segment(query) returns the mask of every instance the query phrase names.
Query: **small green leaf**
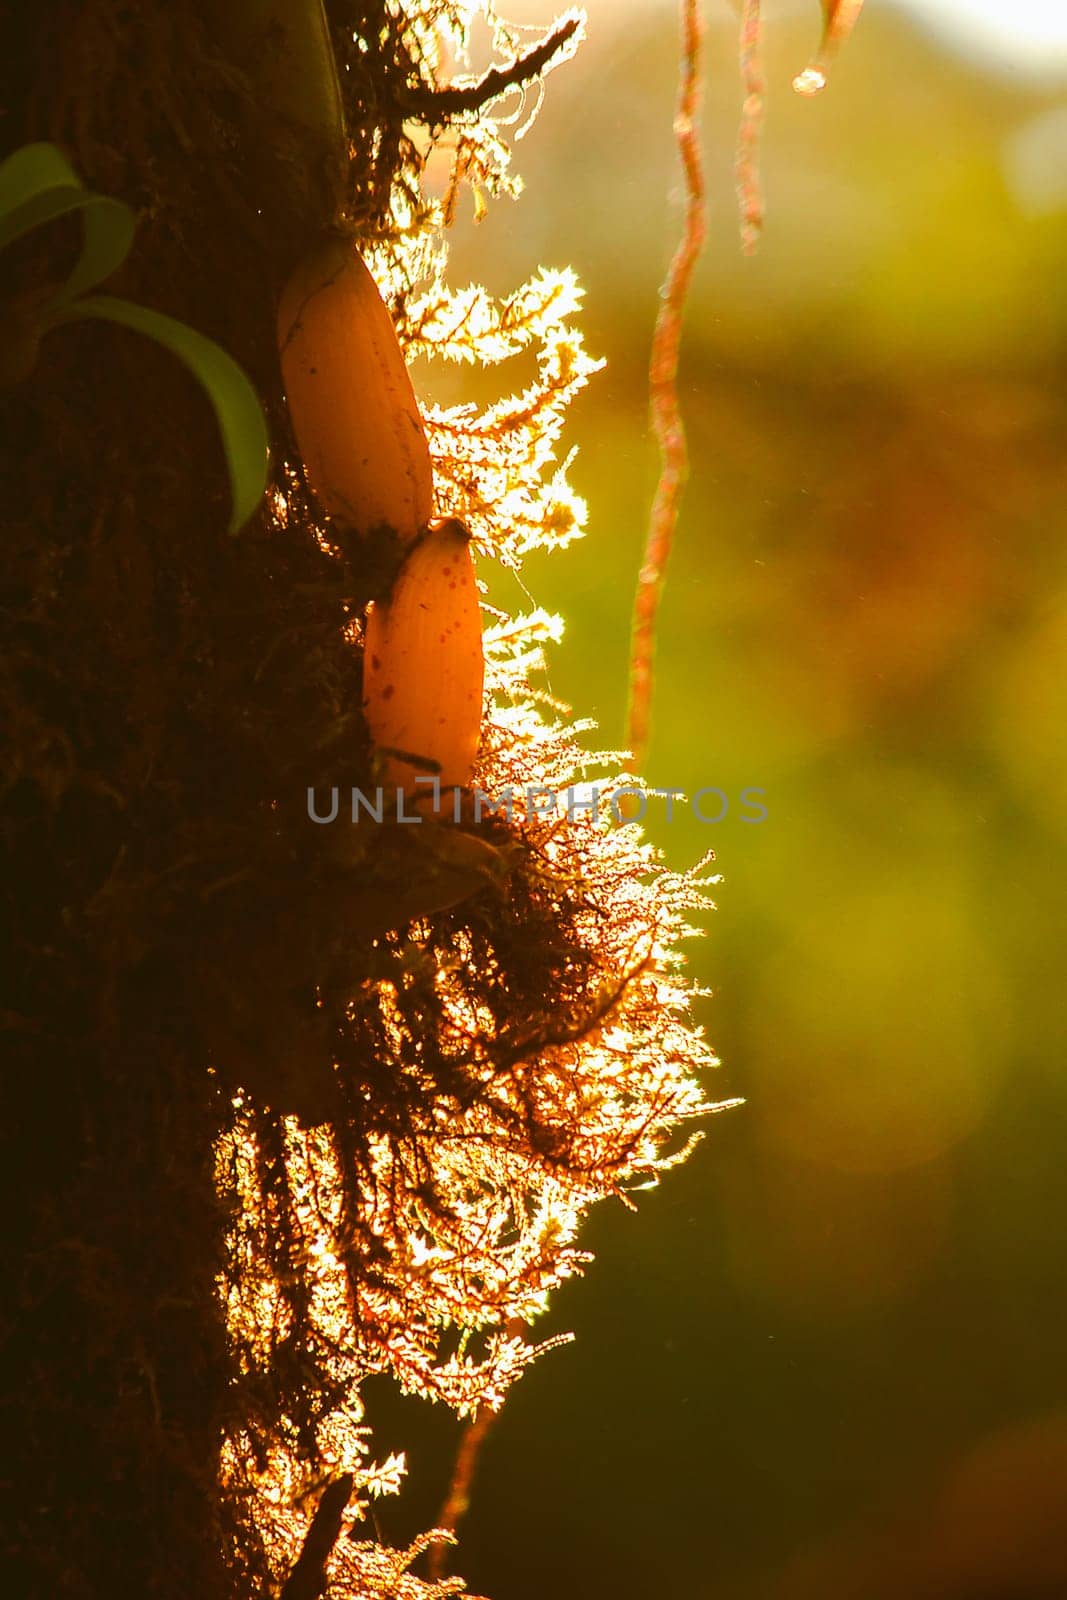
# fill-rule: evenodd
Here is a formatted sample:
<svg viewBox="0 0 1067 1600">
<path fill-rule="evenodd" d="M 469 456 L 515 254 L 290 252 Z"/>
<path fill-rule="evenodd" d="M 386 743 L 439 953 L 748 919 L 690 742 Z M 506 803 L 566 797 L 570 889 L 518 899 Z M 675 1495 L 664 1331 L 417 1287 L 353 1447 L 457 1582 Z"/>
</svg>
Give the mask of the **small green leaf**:
<svg viewBox="0 0 1067 1600">
<path fill-rule="evenodd" d="M 89 296 L 62 307 L 50 320 L 65 322 L 82 318 L 102 318 L 126 326 L 157 340 L 179 358 L 205 388 L 216 413 L 229 471 L 233 506 L 228 532 L 236 533 L 254 512 L 266 488 L 269 445 L 265 422 L 256 392 L 238 364 L 217 344 L 176 319 L 112 296 Z"/>
<path fill-rule="evenodd" d="M 70 165 L 55 145 L 45 142 L 38 142 L 22 146 L 0 164 L 0 220 L 36 194 L 51 188 L 82 188 L 83 186 Z"/>
<path fill-rule="evenodd" d="M 83 247 L 77 264 L 64 286 L 57 293 L 56 300 L 68 300 L 110 276 L 127 257 L 135 230 L 135 214 L 121 201 L 86 190 L 66 160 L 52 144 L 40 143 L 24 146 L 0 166 L 0 250 L 38 226 L 79 210 L 83 218 Z"/>
<path fill-rule="evenodd" d="M 256 393 L 238 365 L 218 345 L 176 319 L 113 296 L 85 296 L 84 292 L 112 274 L 128 255 L 135 228 L 135 214 L 122 202 L 87 190 L 57 147 L 44 141 L 23 146 L 0 165 L 0 250 L 36 227 L 77 211 L 83 216 L 83 250 L 71 275 L 45 306 L 36 308 L 40 329 L 83 318 L 105 318 L 152 337 L 178 357 L 205 388 L 216 412 L 229 471 L 233 506 L 229 530 L 234 533 L 251 517 L 266 487 L 268 450 L 266 426 Z"/>
</svg>

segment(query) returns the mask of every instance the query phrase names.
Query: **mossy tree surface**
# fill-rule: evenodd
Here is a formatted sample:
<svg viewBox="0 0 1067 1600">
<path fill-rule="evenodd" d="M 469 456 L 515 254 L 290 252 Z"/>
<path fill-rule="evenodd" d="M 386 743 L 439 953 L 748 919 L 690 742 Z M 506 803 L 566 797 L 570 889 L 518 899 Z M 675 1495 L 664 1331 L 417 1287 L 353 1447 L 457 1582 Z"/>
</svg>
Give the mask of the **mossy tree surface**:
<svg viewBox="0 0 1067 1600">
<path fill-rule="evenodd" d="M 167 353 L 129 331 L 90 322 L 48 332 L 29 373 L 3 390 L 2 706 L 3 1078 L 5 1583 L 18 1596 L 248 1596 L 280 1588 L 315 1594 L 331 1550 L 296 1570 L 316 1509 L 388 1482 L 363 1456 L 357 1382 L 375 1369 L 463 1410 L 495 1402 L 532 1353 L 516 1330 L 581 1259 L 570 1242 L 583 1207 L 670 1161 L 672 1130 L 708 1109 L 690 1074 L 711 1056 L 687 1025 L 668 950 L 698 889 L 663 872 L 632 833 L 520 818 L 484 830 L 507 887 L 490 875 L 462 904 L 392 931 L 382 905 L 417 905 L 427 862 L 404 837 L 368 854 L 307 823 L 308 785 L 369 785 L 372 771 L 360 707 L 359 617 L 396 565 L 390 539 L 330 543 L 304 485 L 284 406 L 275 341 L 275 307 L 290 270 L 331 225 L 388 255 L 420 224 L 419 165 L 404 119 L 461 120 L 460 160 L 491 188 L 495 145 L 469 131 L 476 104 L 434 98 L 431 17 L 461 32 L 469 7 L 329 3 L 350 148 L 323 137 L 324 119 L 270 94 L 272 34 L 251 5 L 246 36 L 206 0 L 54 0 L 8 10 L 3 27 L 4 154 L 31 140 L 54 140 L 89 187 L 128 202 L 140 219 L 134 247 L 108 289 L 212 337 L 244 367 L 264 404 L 273 440 L 273 482 L 258 517 L 231 538 L 226 467 L 205 394 Z M 495 356 L 540 340 L 541 386 L 487 416 L 437 417 L 430 431 L 453 514 L 466 516 L 481 547 L 513 560 L 544 521 L 548 543 L 575 531 L 561 478 L 542 484 L 561 404 L 590 367 L 562 324 L 574 296 L 563 278 L 536 286 L 505 313 L 474 306 Z M 485 780 L 564 782 L 578 759 L 564 730 L 543 725 L 518 693 L 540 636 L 534 624 L 490 641 L 489 682 L 507 706 L 482 737 Z M 0 258 L 7 337 L 25 335 L 26 291 L 63 278 L 79 240 L 65 225 L 36 232 Z M 351 1542 L 331 1593 L 416 1593 L 403 1560 Z M 434 293 L 395 310 L 412 346 L 446 344 Z M 273 1473 L 283 1505 L 261 1509 Z M 458 1354 L 440 1329 L 473 1338 Z"/>
</svg>

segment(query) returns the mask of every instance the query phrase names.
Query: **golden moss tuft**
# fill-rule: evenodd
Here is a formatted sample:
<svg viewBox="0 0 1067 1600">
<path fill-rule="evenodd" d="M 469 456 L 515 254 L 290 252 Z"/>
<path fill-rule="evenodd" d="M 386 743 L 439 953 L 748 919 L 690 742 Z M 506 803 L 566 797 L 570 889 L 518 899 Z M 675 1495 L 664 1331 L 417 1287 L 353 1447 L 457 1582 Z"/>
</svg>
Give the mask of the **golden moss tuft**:
<svg viewBox="0 0 1067 1600">
<path fill-rule="evenodd" d="M 513 810 L 473 821 L 469 796 L 460 822 L 404 842 L 418 880 L 417 850 L 445 856 L 472 839 L 495 864 L 459 903 L 373 937 L 357 975 L 318 995 L 334 1057 L 328 1113 L 319 1118 L 274 1115 L 253 1097 L 238 1096 L 234 1125 L 219 1143 L 219 1177 L 236 1215 L 223 1291 L 243 1377 L 224 1467 L 246 1528 L 279 1578 L 297 1562 L 324 1483 L 351 1474 L 354 1512 L 400 1483 L 402 1461 L 376 1463 L 359 1393 L 364 1377 L 388 1372 L 405 1391 L 442 1402 L 462 1417 L 502 1405 L 508 1388 L 553 1340 L 538 1343 L 533 1329 L 554 1288 L 588 1262 L 576 1239 L 590 1205 L 647 1186 L 691 1149 L 695 1124 L 720 1107 L 706 1099 L 700 1075 L 716 1061 L 688 1013 L 692 996 L 675 949 L 693 913 L 708 905 L 703 873 L 670 874 L 634 825 L 617 826 L 610 803 L 624 782 L 609 758 L 582 751 L 577 725 L 530 683 L 560 620 L 539 613 L 516 619 L 497 614 L 485 634 L 489 698 L 475 787 Z M 467 521 L 480 552 L 516 568 L 531 549 L 562 546 L 581 533 L 586 515 L 555 455 L 568 403 L 599 365 L 585 353 L 575 322 L 582 294 L 572 273 L 541 270 L 511 296 L 496 300 L 479 286 L 450 290 L 442 231 L 452 203 L 424 206 L 408 173 L 393 198 L 394 229 L 367 250 L 410 355 L 489 366 L 534 349 L 538 381 L 480 413 L 472 405 L 426 411 L 440 510 Z M 415 1595 L 425 1591 L 407 1570 L 415 1554 L 342 1540 L 330 1558 L 331 1594 Z M 503 187 L 506 150 L 486 115 L 466 119 L 457 157 L 466 180 Z M 440 6 L 406 7 L 411 36 L 427 54 Z M 372 879 L 382 840 L 348 845 Z M 469 7 L 448 8 L 454 45 L 462 46 Z M 567 802 L 598 784 L 600 816 Z"/>
</svg>

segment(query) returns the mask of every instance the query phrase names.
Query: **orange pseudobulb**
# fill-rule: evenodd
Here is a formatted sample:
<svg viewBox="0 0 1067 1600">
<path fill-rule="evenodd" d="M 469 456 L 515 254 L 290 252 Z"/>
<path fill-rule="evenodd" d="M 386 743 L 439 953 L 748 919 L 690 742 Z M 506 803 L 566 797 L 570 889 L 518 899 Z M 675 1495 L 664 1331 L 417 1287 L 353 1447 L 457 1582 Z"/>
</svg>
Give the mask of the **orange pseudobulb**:
<svg viewBox="0 0 1067 1600">
<path fill-rule="evenodd" d="M 430 456 L 419 410 L 392 318 L 365 263 L 349 241 L 334 238 L 300 263 L 283 291 L 278 314 L 278 342 L 287 403 L 309 483 L 332 518 L 342 527 L 364 534 L 381 524 L 392 528 L 405 543 L 414 540 L 433 512 L 433 480 Z"/>
<path fill-rule="evenodd" d="M 381 783 L 409 795 L 433 795 L 432 775 L 438 777 L 442 790 L 469 784 L 478 747 L 481 722 L 484 672 L 480 605 L 467 529 L 454 518 L 434 523 L 408 553 L 389 598 L 368 608 L 365 634 L 363 707 L 372 740 L 381 760 Z"/>
</svg>

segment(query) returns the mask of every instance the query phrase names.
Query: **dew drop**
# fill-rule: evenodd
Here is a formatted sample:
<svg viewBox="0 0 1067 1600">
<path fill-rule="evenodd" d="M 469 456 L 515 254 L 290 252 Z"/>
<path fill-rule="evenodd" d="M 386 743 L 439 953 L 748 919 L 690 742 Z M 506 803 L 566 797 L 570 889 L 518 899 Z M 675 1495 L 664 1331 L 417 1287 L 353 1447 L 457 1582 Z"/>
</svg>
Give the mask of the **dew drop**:
<svg viewBox="0 0 1067 1600">
<path fill-rule="evenodd" d="M 792 85 L 795 92 L 803 96 L 810 97 L 819 93 L 824 89 L 827 79 L 825 71 L 817 66 L 810 66 L 794 78 Z"/>
</svg>

